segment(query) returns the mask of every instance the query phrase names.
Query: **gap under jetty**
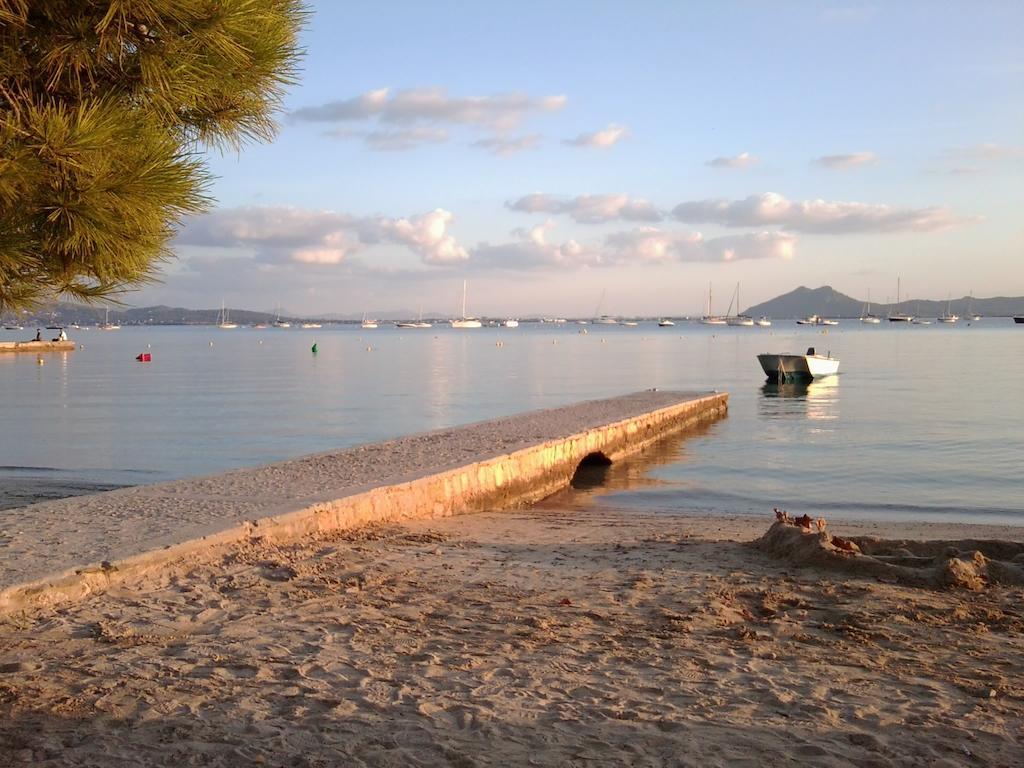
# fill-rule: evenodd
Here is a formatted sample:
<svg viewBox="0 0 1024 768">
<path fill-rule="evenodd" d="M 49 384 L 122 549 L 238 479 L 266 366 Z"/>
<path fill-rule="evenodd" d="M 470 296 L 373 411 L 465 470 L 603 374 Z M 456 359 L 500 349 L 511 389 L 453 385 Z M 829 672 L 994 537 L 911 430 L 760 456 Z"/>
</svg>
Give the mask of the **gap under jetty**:
<svg viewBox="0 0 1024 768">
<path fill-rule="evenodd" d="M 273 542 L 370 523 L 439 517 L 530 504 L 568 485 L 579 467 L 619 459 L 677 431 L 727 412 L 727 393 L 648 391 L 533 412 L 219 474 L 47 502 L 0 512 L 0 613 L 32 604 L 49 604 L 94 593 L 203 548 L 258 538 Z"/>
</svg>

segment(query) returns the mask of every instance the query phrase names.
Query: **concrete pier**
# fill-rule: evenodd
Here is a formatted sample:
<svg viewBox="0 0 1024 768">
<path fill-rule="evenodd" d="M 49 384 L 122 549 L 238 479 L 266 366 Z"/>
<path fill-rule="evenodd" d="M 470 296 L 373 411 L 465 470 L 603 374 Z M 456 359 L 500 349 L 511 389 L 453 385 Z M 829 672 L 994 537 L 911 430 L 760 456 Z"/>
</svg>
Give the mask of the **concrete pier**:
<svg viewBox="0 0 1024 768">
<path fill-rule="evenodd" d="M 590 457 L 617 460 L 673 432 L 726 413 L 727 393 L 685 393 L 654 390 L 540 411 L 204 477 L 131 488 L 0 511 L 0 613 L 31 603 L 48 603 L 88 594 L 203 548 L 259 537 L 274 541 L 373 522 L 444 516 L 532 503 L 567 485 L 581 462 Z"/>
<path fill-rule="evenodd" d="M 75 351 L 76 347 L 76 343 L 70 340 L 64 341 L 43 341 L 27 340 L 29 341 L 0 342 L 0 353 L 59 352 Z"/>
</svg>

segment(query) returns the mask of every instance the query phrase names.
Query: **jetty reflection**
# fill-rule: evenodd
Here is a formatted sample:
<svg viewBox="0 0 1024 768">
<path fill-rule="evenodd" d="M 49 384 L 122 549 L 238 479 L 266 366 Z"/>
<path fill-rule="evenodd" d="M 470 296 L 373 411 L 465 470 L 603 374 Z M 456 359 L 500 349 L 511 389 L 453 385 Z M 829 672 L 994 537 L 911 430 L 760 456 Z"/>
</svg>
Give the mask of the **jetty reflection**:
<svg viewBox="0 0 1024 768">
<path fill-rule="evenodd" d="M 761 396 L 758 402 L 758 414 L 762 417 L 772 419 L 805 418 L 816 420 L 833 420 L 839 418 L 839 376 L 829 376 L 808 382 L 788 381 L 781 383 L 766 382 L 761 388 Z"/>
<path fill-rule="evenodd" d="M 613 462 L 594 461 L 586 465 L 581 465 L 573 479 L 570 486 L 542 500 L 534 507 L 557 509 L 568 509 L 585 508 L 594 497 L 612 493 L 664 485 L 665 481 L 649 476 L 652 469 L 662 466 L 687 462 L 691 459 L 687 446 L 688 441 L 698 437 L 713 435 L 718 428 L 719 418 L 704 421 L 659 440 L 647 447 L 621 460 Z"/>
</svg>

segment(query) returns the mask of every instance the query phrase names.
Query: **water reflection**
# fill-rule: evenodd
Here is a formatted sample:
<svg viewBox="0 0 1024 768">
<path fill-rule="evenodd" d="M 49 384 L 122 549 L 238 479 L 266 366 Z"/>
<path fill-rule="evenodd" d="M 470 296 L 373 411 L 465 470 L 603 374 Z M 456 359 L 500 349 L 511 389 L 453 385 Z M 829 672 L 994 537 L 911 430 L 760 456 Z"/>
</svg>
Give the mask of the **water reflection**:
<svg viewBox="0 0 1024 768">
<path fill-rule="evenodd" d="M 758 402 L 758 416 L 770 419 L 805 418 L 813 420 L 834 420 L 839 418 L 839 376 L 828 376 L 811 382 L 789 381 L 781 383 L 765 383 L 761 389 L 761 397 Z"/>
<path fill-rule="evenodd" d="M 691 459 L 687 446 L 688 441 L 712 433 L 716 428 L 716 420 L 702 422 L 694 426 L 661 439 L 640 451 L 614 463 L 595 461 L 588 466 L 581 466 L 569 487 L 541 501 L 537 506 L 555 509 L 583 508 L 595 497 L 611 493 L 673 484 L 648 475 L 652 469 L 662 466 L 686 463 Z"/>
</svg>

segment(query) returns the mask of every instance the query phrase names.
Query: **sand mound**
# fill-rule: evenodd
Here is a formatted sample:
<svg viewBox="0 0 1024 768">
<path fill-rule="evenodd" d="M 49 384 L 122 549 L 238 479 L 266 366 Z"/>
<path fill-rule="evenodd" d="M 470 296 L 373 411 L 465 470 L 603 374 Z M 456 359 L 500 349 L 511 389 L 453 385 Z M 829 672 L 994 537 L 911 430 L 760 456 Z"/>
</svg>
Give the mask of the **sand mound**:
<svg viewBox="0 0 1024 768">
<path fill-rule="evenodd" d="M 978 591 L 992 584 L 1024 585 L 1024 544 L 997 540 L 926 541 L 890 540 L 866 537 L 845 539 L 828 533 L 824 519 L 792 518 L 784 511 L 776 510 L 776 521 L 762 537 L 751 543 L 756 549 L 797 566 L 808 566 L 928 588 L 957 588 Z"/>
</svg>

